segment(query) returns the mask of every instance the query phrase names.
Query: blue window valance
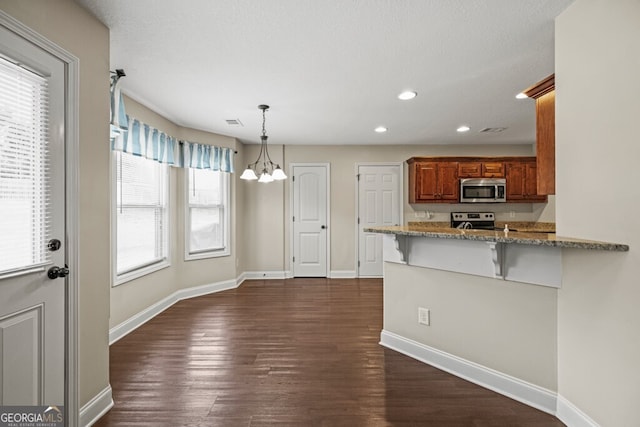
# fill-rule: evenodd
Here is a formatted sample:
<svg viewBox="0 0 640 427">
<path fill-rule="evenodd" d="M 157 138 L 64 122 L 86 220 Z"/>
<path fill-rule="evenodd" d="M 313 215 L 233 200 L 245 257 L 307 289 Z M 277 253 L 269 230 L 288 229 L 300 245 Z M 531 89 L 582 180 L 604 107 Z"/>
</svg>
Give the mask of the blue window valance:
<svg viewBox="0 0 640 427">
<path fill-rule="evenodd" d="M 122 96 L 117 86 L 117 78 L 113 77 L 111 83 L 111 147 L 113 151 L 121 151 L 177 167 L 205 169 L 232 173 L 234 149 L 180 140 L 127 115 L 125 111 Z"/>
<path fill-rule="evenodd" d="M 182 158 L 183 162 L 182 167 L 201 169 L 210 169 L 216 171 L 233 172 L 233 157 L 234 151 L 229 148 L 208 145 L 184 141 L 180 141 Z"/>
</svg>

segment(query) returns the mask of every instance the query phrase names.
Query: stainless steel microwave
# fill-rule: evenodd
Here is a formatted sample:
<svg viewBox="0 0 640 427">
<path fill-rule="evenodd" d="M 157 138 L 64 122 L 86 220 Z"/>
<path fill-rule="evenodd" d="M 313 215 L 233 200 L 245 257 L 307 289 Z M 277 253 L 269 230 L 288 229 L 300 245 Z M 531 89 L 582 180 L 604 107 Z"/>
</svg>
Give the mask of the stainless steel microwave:
<svg viewBox="0 0 640 427">
<path fill-rule="evenodd" d="M 497 203 L 506 202 L 506 179 L 502 178 L 469 178 L 460 180 L 460 203 Z"/>
</svg>

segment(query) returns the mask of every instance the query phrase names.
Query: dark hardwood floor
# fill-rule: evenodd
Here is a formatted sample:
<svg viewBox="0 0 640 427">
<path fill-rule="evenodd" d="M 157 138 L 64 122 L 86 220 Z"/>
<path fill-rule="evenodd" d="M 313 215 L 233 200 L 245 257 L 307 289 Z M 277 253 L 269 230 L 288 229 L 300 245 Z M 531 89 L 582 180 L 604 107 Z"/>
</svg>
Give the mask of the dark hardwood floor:
<svg viewBox="0 0 640 427">
<path fill-rule="evenodd" d="M 293 279 L 289 280 L 246 281 L 237 289 L 180 302 L 111 346 L 110 380 L 116 406 L 95 425 L 102 426 L 469 426 L 518 426 L 531 427 L 564 426 L 556 418 L 378 345 L 382 322 L 382 281 L 377 279 Z"/>
</svg>

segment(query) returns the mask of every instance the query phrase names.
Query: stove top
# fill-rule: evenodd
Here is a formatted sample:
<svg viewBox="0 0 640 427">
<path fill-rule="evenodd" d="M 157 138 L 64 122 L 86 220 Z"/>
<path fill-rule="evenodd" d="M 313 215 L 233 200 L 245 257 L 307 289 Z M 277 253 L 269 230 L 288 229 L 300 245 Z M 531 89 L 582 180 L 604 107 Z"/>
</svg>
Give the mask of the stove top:
<svg viewBox="0 0 640 427">
<path fill-rule="evenodd" d="M 451 212 L 451 228 L 470 229 L 480 229 L 491 230 L 495 229 L 495 216 L 493 212 Z"/>
</svg>

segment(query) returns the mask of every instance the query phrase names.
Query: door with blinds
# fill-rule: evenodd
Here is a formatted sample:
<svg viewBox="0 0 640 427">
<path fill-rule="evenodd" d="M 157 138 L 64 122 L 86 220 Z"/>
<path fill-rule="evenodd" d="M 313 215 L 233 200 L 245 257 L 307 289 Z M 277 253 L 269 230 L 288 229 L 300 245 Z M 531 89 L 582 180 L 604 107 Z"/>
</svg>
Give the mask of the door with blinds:
<svg viewBox="0 0 640 427">
<path fill-rule="evenodd" d="M 64 99 L 64 64 L 0 25 L 0 382 L 0 406 L 29 405 L 64 405 L 65 314 L 66 258 L 65 226 Z"/>
</svg>

